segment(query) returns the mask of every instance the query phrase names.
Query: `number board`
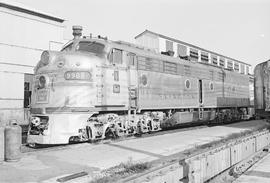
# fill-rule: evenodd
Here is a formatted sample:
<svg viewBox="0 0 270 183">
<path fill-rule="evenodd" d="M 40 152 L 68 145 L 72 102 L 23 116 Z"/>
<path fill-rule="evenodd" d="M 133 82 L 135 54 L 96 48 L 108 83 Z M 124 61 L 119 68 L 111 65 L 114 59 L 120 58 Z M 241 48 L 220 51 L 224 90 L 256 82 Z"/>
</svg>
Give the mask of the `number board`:
<svg viewBox="0 0 270 183">
<path fill-rule="evenodd" d="M 36 103 L 48 103 L 49 101 L 49 90 L 47 89 L 40 89 L 42 90 L 37 90 Z"/>
</svg>

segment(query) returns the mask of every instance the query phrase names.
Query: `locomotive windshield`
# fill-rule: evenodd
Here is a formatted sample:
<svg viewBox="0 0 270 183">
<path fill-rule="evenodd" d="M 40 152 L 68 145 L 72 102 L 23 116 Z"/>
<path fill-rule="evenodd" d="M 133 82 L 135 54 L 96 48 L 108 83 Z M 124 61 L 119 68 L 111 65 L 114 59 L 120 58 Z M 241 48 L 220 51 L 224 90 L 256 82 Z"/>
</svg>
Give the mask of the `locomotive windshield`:
<svg viewBox="0 0 270 183">
<path fill-rule="evenodd" d="M 76 51 L 82 51 L 94 53 L 98 54 L 102 54 L 104 51 L 104 47 L 106 46 L 102 44 L 94 41 L 93 42 L 85 41 L 81 41 L 81 43 L 80 41 L 76 47 Z"/>
</svg>

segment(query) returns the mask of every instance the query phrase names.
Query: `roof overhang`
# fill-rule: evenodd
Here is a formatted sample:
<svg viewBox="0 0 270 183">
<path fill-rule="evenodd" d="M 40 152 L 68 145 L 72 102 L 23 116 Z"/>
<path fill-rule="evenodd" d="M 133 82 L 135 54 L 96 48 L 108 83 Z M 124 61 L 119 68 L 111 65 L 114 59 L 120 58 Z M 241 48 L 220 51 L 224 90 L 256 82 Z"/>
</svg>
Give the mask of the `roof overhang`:
<svg viewBox="0 0 270 183">
<path fill-rule="evenodd" d="M 62 18 L 52 15 L 48 13 L 42 12 L 38 10 L 28 7 L 20 3 L 11 1 L 9 0 L 0 0 L 0 7 L 2 7 L 16 11 L 32 15 L 47 19 L 61 23 L 63 23 L 65 20 Z"/>
</svg>

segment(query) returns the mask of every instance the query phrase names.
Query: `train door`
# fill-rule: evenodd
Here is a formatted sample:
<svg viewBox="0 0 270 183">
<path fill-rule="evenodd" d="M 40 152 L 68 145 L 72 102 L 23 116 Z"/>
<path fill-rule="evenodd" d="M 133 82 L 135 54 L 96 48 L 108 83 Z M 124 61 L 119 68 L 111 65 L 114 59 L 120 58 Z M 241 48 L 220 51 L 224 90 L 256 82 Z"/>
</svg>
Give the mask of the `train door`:
<svg viewBox="0 0 270 183">
<path fill-rule="evenodd" d="M 199 91 L 199 104 L 201 105 L 203 102 L 203 95 L 202 91 L 203 93 L 202 88 L 202 80 L 199 80 L 199 87 L 198 85 Z"/>
<path fill-rule="evenodd" d="M 133 53 L 127 53 L 127 60 L 128 70 L 127 75 L 128 81 L 129 99 L 129 109 L 133 110 L 137 109 L 137 103 L 138 87 L 137 89 L 138 84 L 137 67 L 137 59 L 135 54 Z"/>
<path fill-rule="evenodd" d="M 103 101 L 103 105 L 120 109 L 120 107 L 123 108 L 128 105 L 128 101 L 127 100 L 128 96 L 127 87 L 127 74 L 126 76 L 127 71 L 127 67 L 125 61 L 125 51 L 121 50 L 122 49 L 113 48 L 110 53 L 109 58 L 109 63 L 105 69 L 104 77 L 105 79 L 103 87 L 104 92 Z"/>
<path fill-rule="evenodd" d="M 200 78 L 198 81 L 198 85 L 199 99 L 199 119 L 202 120 L 203 118 L 203 82 Z"/>
</svg>

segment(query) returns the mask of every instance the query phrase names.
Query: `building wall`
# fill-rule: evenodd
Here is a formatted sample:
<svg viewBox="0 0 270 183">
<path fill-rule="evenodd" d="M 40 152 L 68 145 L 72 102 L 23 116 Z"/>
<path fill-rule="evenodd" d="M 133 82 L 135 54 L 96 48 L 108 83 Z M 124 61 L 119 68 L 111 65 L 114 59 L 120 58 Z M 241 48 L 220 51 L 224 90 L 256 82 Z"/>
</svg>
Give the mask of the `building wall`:
<svg viewBox="0 0 270 183">
<path fill-rule="evenodd" d="M 53 49 L 56 50 L 61 48 L 64 42 L 63 36 L 65 27 L 63 23 L 62 23 L 21 12 L 2 7 L 0 7 L 0 22 L 1 26 L 0 33 L 0 83 L 1 87 L 0 92 L 0 124 L 7 124 L 10 119 L 17 119 L 20 124 L 27 124 L 28 122 L 27 109 L 24 108 L 25 88 L 25 82 L 31 84 L 31 77 L 34 67 L 38 61 L 43 50 Z"/>
<path fill-rule="evenodd" d="M 200 50 L 199 48 L 188 45 L 180 44 L 179 42 L 173 41 L 175 39 L 166 39 L 162 37 L 164 36 L 157 36 L 157 35 L 150 32 L 146 32 L 135 38 L 137 42 L 137 43 L 141 45 L 146 47 L 153 48 L 159 53 L 166 51 L 168 51 L 168 47 L 172 47 L 171 51 L 174 51 L 174 56 L 178 58 L 178 44 L 183 45 L 181 46 L 186 46 L 186 54 L 180 56 L 190 56 L 190 51 L 192 50 L 198 52 L 198 59 L 195 59 L 196 61 L 201 62 L 206 62 L 202 60 L 201 54 L 209 55 L 208 56 L 208 63 L 211 64 L 211 58 L 212 54 L 216 56 L 217 56 L 217 63 L 219 66 L 219 61 L 220 57 L 218 54 L 214 54 L 210 52 L 208 52 L 202 49 Z M 241 63 L 235 60 L 225 58 L 224 68 L 228 68 L 229 64 L 227 63 L 231 62 L 231 68 L 235 70 L 235 72 L 237 72 L 245 74 L 251 74 L 252 69 L 249 65 Z M 238 69 L 237 71 L 235 67 L 238 62 Z M 154 42 L 156 44 L 150 44 Z M 192 57 L 191 60 L 195 60 Z M 245 65 L 243 66 L 241 68 L 241 65 Z M 159 45 L 157 47 L 156 43 L 157 44 Z M 172 42 L 173 45 L 171 45 Z"/>
<path fill-rule="evenodd" d="M 136 38 L 136 43 L 145 47 L 147 47 L 153 49 L 157 52 L 160 50 L 159 40 L 158 36 L 151 34 L 147 33 L 143 35 L 137 39 Z"/>
</svg>

